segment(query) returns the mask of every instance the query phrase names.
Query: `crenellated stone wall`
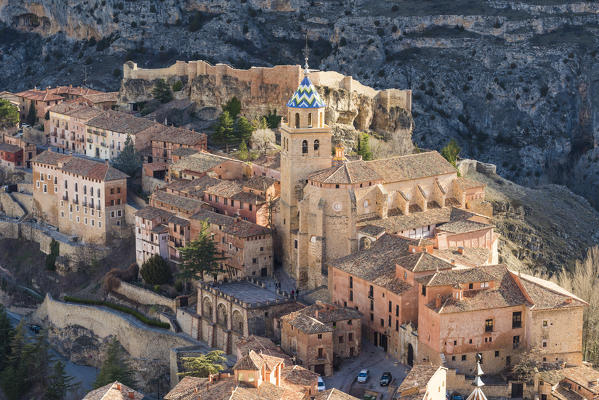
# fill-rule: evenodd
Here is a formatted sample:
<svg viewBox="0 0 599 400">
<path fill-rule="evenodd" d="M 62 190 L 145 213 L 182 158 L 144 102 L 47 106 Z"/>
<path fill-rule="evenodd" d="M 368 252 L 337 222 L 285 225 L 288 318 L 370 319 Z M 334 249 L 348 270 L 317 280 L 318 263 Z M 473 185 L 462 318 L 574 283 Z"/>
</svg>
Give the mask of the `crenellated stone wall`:
<svg viewBox="0 0 599 400">
<path fill-rule="evenodd" d="M 211 65 L 205 61 L 178 61 L 169 67 L 157 69 L 140 69 L 135 62 L 129 61 L 123 65 L 123 76 L 119 96 L 120 107 L 132 108 L 134 104 L 152 99 L 151 93 L 156 79 L 165 79 L 170 85 L 179 80 L 185 85 L 181 92 L 201 109 L 212 109 L 215 117 L 223 104 L 234 96 L 241 100 L 243 113 L 249 117 L 262 116 L 273 110 L 280 115 L 286 115 L 286 104 L 303 77 L 303 71 L 299 65 L 279 65 L 272 67 L 255 67 L 245 70 L 233 68 L 224 64 Z M 331 125 L 337 138 L 353 145 L 355 133 L 359 131 L 374 131 L 387 138 L 393 137 L 400 142 L 400 152 L 409 154 L 412 150 L 411 133 L 414 126 L 411 113 L 412 103 L 412 91 L 396 89 L 377 90 L 362 84 L 350 76 L 346 76 L 334 71 L 311 71 L 309 76 L 327 105 L 326 112 L 326 123 Z"/>
</svg>

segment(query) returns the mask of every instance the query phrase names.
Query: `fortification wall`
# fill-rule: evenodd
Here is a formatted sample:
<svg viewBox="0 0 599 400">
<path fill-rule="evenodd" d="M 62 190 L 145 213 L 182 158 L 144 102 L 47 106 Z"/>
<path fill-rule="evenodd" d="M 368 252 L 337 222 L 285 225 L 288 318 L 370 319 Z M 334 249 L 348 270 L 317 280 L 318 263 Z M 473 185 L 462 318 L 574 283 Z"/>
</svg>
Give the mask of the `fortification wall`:
<svg viewBox="0 0 599 400">
<path fill-rule="evenodd" d="M 179 79 L 184 85 L 182 92 L 201 109 L 220 110 L 222 104 L 236 96 L 244 106 L 242 112 L 247 116 L 252 118 L 264 115 L 273 110 L 285 117 L 287 113 L 286 103 L 296 89 L 303 76 L 303 71 L 299 65 L 282 65 L 271 67 L 253 67 L 246 70 L 236 69 L 224 64 L 211 65 L 202 60 L 186 62 L 179 61 L 167 68 L 155 69 L 142 69 L 129 60 L 124 66 L 124 76 L 119 94 L 119 105 L 124 108 L 131 108 L 135 103 L 147 101 L 152 98 L 151 93 L 156 79 L 165 79 L 170 85 Z M 356 130 L 366 131 L 373 130 L 388 137 L 393 135 L 401 139 L 401 148 L 404 153 L 412 152 L 411 134 L 413 123 L 411 115 L 412 91 L 408 90 L 393 89 L 379 90 L 366 86 L 348 76 L 332 71 L 313 71 L 308 74 L 326 103 L 326 122 L 332 126 L 336 137 L 353 146 Z"/>
<path fill-rule="evenodd" d="M 44 301 L 31 317 L 34 321 L 41 324 L 50 324 L 59 329 L 63 329 L 69 326 L 77 325 L 86 328 L 102 339 L 112 336 L 116 337 L 131 357 L 140 359 L 161 360 L 165 363 L 168 363 L 171 348 L 177 347 L 199 345 L 196 341 L 175 334 L 166 330 L 148 327 L 130 317 L 120 313 L 99 307 L 60 302 L 47 295 Z"/>
<path fill-rule="evenodd" d="M 114 289 L 114 292 L 120 294 L 137 303 L 147 305 L 161 305 L 167 307 L 176 312 L 176 300 L 158 294 L 146 289 L 122 281 L 118 288 Z"/>
<path fill-rule="evenodd" d="M 26 214 L 25 210 L 19 204 L 19 203 L 14 200 L 9 193 L 0 192 L 0 205 L 3 212 L 8 216 L 14 218 L 20 218 Z"/>
<path fill-rule="evenodd" d="M 24 210 L 26 213 L 31 214 L 33 210 L 33 196 L 30 194 L 16 192 L 12 192 L 11 195 L 20 205 Z"/>
</svg>

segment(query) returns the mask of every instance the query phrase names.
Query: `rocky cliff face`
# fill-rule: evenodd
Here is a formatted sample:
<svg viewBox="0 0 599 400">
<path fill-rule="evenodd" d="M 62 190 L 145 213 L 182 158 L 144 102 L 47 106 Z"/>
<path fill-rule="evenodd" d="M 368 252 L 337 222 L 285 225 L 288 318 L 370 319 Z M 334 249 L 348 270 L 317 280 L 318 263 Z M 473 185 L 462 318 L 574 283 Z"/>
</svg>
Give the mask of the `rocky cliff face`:
<svg viewBox="0 0 599 400">
<path fill-rule="evenodd" d="M 176 59 L 202 59 L 240 66 L 302 63 L 303 32 L 309 30 L 312 67 L 339 71 L 375 88 L 399 87 L 414 90 L 414 144 L 426 148 L 439 148 L 454 137 L 463 149 L 462 155 L 497 164 L 499 173 L 525 185 L 564 183 L 597 206 L 599 202 L 599 166 L 598 159 L 599 61 L 596 48 L 599 35 L 599 4 L 593 2 L 488 0 L 484 1 L 458 0 L 450 3 L 373 0 L 351 0 L 329 1 L 305 0 L 178 1 L 172 0 L 0 0 L 0 21 L 15 30 L 4 30 L 0 36 L 2 74 L 0 87 L 17 90 L 33 84 L 79 83 L 86 77 L 90 87 L 117 89 L 121 64 L 130 58 L 144 67 L 169 65 Z"/>
</svg>

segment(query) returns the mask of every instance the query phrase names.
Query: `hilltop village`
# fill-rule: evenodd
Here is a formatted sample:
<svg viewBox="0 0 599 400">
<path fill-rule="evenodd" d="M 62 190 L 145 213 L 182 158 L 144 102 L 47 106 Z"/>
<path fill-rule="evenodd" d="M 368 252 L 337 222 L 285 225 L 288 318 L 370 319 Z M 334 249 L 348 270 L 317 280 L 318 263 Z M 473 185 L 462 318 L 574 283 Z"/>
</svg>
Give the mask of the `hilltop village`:
<svg viewBox="0 0 599 400">
<path fill-rule="evenodd" d="M 130 243 L 133 265 L 109 265 L 101 290 L 78 293 L 45 294 L 38 308 L 26 319 L 49 330 L 50 342 L 57 343 L 76 327 L 97 344 L 115 338 L 136 368 L 136 384 L 114 381 L 82 395 L 84 399 L 370 399 L 451 400 L 496 398 L 595 399 L 599 394 L 599 372 L 583 359 L 583 313 L 588 303 L 552 282 L 515 271 L 500 262 L 492 206 L 485 198 L 485 185 L 463 176 L 457 164 L 433 150 L 414 150 L 401 155 L 375 159 L 355 151 L 334 136 L 324 98 L 310 79 L 320 72 L 308 70 L 307 61 L 303 72 L 277 77 L 294 90 L 287 94 L 274 127 L 258 126 L 251 130 L 271 133 L 273 138 L 260 146 L 256 135 L 225 150 L 215 142 L 221 125 L 213 135 L 141 115 L 121 93 L 105 93 L 79 87 L 61 87 L 0 93 L 0 97 L 19 110 L 21 124 L 4 128 L 0 148 L 0 163 L 6 183 L 1 192 L 0 237 L 37 242 L 58 275 L 65 277 L 110 256 L 121 243 Z M 204 373 L 190 372 L 190 361 L 216 350 L 222 351 L 222 366 Z M 245 72 L 219 66 L 222 81 Z M 168 93 L 170 83 L 155 79 L 156 87 Z M 410 111 L 411 93 L 407 92 L 401 106 Z M 70 357 L 82 360 L 72 346 Z"/>
</svg>

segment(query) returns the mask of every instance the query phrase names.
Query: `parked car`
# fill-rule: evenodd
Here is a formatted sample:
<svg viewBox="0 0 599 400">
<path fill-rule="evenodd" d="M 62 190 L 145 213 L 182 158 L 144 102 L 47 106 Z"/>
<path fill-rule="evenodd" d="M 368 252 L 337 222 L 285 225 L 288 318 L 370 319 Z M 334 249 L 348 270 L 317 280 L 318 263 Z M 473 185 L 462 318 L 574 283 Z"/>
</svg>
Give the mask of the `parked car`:
<svg viewBox="0 0 599 400">
<path fill-rule="evenodd" d="M 464 400 L 464 397 L 460 394 L 456 392 L 454 392 L 451 396 L 451 400 Z"/>
<path fill-rule="evenodd" d="M 384 372 L 381 377 L 380 380 L 380 386 L 388 386 L 391 382 L 393 378 L 392 379 L 392 374 L 389 372 Z"/>
<path fill-rule="evenodd" d="M 323 379 L 319 375 L 318 380 L 317 387 L 319 392 L 327 390 Z"/>
<path fill-rule="evenodd" d="M 29 324 L 28 327 L 30 330 L 32 332 L 37 335 L 38 334 L 39 334 L 42 329 L 41 326 L 33 324 Z"/>
<path fill-rule="evenodd" d="M 359 373 L 357 377 L 357 382 L 360 383 L 366 383 L 369 377 L 369 371 L 366 369 L 362 369 Z"/>
</svg>

